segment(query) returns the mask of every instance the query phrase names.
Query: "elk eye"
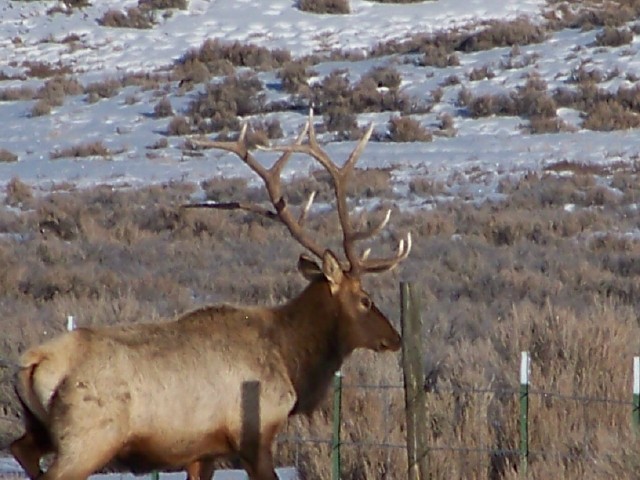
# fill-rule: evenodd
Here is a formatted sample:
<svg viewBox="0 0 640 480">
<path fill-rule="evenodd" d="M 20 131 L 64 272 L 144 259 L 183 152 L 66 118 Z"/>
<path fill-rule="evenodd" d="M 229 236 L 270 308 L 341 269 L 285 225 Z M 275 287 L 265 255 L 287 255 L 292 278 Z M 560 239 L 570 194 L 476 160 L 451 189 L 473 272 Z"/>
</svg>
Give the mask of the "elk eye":
<svg viewBox="0 0 640 480">
<path fill-rule="evenodd" d="M 362 306 L 364 310 L 369 310 L 372 306 L 372 302 L 370 298 L 368 297 L 362 297 L 360 301 L 361 305 Z"/>
</svg>

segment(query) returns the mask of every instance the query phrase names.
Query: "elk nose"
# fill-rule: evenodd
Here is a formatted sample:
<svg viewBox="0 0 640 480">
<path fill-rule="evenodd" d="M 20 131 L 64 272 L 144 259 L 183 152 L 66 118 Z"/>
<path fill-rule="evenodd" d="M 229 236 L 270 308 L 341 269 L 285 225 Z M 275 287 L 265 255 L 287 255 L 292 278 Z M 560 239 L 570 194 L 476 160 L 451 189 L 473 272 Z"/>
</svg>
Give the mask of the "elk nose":
<svg viewBox="0 0 640 480">
<path fill-rule="evenodd" d="M 401 340 L 400 336 L 397 336 L 392 339 L 383 339 L 380 344 L 380 350 L 383 351 L 387 350 L 390 351 L 396 351 L 400 349 L 401 345 Z"/>
</svg>

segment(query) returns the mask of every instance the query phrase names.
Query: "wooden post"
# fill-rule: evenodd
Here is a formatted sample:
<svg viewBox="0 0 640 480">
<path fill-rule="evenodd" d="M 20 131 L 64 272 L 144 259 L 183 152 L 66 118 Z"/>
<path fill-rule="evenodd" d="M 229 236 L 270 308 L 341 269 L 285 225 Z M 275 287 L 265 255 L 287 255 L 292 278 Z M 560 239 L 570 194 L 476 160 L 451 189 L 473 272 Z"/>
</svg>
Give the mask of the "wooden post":
<svg viewBox="0 0 640 480">
<path fill-rule="evenodd" d="M 640 357 L 636 355 L 633 359 L 633 395 L 632 400 L 633 404 L 632 411 L 632 425 L 634 430 L 636 434 L 640 433 Z"/>
<path fill-rule="evenodd" d="M 413 285 L 402 281 L 400 286 L 403 366 L 405 395 L 408 461 L 408 480 L 424 480 L 431 477 L 428 466 L 427 425 L 423 365 L 424 358 L 422 332 L 423 328 L 419 302 L 414 292 Z"/>
<path fill-rule="evenodd" d="M 520 457 L 521 475 L 526 477 L 528 468 L 528 456 L 529 452 L 528 433 L 528 401 L 530 362 L 529 352 L 521 352 L 520 375 Z"/>
<path fill-rule="evenodd" d="M 332 480 L 340 480 L 341 476 L 341 454 L 340 450 L 341 442 L 341 418 L 342 396 L 342 375 L 340 371 L 336 371 L 334 378 L 333 416 L 332 452 Z"/>
</svg>

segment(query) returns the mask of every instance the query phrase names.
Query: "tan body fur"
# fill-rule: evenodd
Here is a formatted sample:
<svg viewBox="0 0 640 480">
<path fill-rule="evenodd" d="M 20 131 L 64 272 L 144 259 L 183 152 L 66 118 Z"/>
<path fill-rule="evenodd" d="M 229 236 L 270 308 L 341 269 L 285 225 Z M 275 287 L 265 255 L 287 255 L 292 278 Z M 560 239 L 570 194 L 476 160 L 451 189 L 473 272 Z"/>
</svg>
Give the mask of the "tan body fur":
<svg viewBox="0 0 640 480">
<path fill-rule="evenodd" d="M 209 460 L 222 455 L 238 455 L 254 479 L 273 479 L 270 445 L 277 431 L 291 414 L 312 412 L 324 397 L 333 374 L 354 348 L 363 347 L 379 350 L 399 348 L 399 336 L 374 305 L 353 309 L 351 297 L 365 295 L 358 282 L 344 275 L 339 288 L 318 275 L 301 295 L 287 304 L 272 309 L 222 306 L 207 307 L 191 312 L 173 322 L 75 330 L 25 352 L 17 388 L 29 415 L 33 415 L 48 433 L 51 449 L 58 455 L 54 464 L 41 478 L 48 479 L 83 479 L 93 472 L 108 465 L 140 473 L 154 469 L 165 470 L 188 469 L 190 478 L 199 478 L 202 473 L 191 473 L 210 469 Z M 259 453 L 245 452 L 247 425 L 259 418 Z M 257 385 L 259 392 L 259 412 L 242 411 L 246 385 Z M 33 479 L 39 475 L 39 468 L 23 453 L 21 462 Z M 11 448 L 21 461 L 21 449 L 35 440 L 22 437 Z"/>
</svg>

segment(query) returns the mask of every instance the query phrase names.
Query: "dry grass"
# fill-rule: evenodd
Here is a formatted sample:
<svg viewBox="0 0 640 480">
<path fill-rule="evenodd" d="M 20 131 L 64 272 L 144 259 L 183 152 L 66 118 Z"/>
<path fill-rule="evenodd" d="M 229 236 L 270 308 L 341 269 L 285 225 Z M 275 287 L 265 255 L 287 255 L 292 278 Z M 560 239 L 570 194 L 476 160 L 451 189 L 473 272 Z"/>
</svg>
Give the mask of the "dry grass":
<svg viewBox="0 0 640 480">
<path fill-rule="evenodd" d="M 640 347 L 638 322 L 640 242 L 622 234 L 637 227 L 638 213 L 628 206 L 638 203 L 640 178 L 634 169 L 603 171 L 584 165 L 557 164 L 547 173 L 501 183 L 504 202 L 476 206 L 458 201 L 432 204 L 432 210 L 394 213 L 393 228 L 413 230 L 415 240 L 411 260 L 398 272 L 366 279 L 381 309 L 397 320 L 397 284 L 399 277 L 419 285 L 427 331 L 425 335 L 430 446 L 438 448 L 429 455 L 434 478 L 516 479 L 517 457 L 489 454 L 490 449 L 516 450 L 518 443 L 517 385 L 518 351 L 526 349 L 532 353 L 534 389 L 570 396 L 628 399 L 631 357 Z M 3 332 L 0 344 L 4 357 L 13 358 L 26 347 L 62 330 L 66 315 L 73 313 L 82 326 L 157 319 L 209 302 L 276 304 L 295 294 L 304 283 L 293 270 L 298 248 L 279 224 L 238 212 L 180 210 L 196 187 L 180 183 L 119 191 L 107 187 L 35 196 L 16 178 L 10 204 L 21 208 L 0 208 L 0 233 L 0 249 Z M 531 398 L 531 478 L 636 478 L 638 452 L 629 427 L 630 405 L 578 401 L 534 393 Z M 345 440 L 403 445 L 404 441 L 403 398 L 400 389 L 368 390 L 345 387 L 343 429 Z M 343 447 L 344 478 L 405 478 L 406 460 L 403 450 L 349 444 Z M 361 352 L 345 365 L 345 384 L 401 384 L 399 357 Z M 297 459 L 306 478 L 326 478 L 330 468 L 327 445 L 283 442 L 277 448 L 277 464 L 291 464 Z M 247 188 L 246 182 L 215 178 L 202 186 L 210 199 L 263 201 L 265 192 Z M 329 400 L 311 420 L 292 419 L 285 436 L 329 439 L 331 411 Z M 358 171 L 352 195 L 357 198 L 386 196 L 392 190 L 389 171 Z M 298 178 L 285 187 L 293 206 L 304 200 L 308 191 L 319 190 L 319 202 L 332 199 L 326 176 L 321 171 L 308 178 Z M 335 219 L 311 215 L 309 226 L 320 241 L 339 248 Z M 411 184 L 412 195 L 430 198 L 444 195 L 447 187 L 424 178 Z M 0 403 L 11 416 L 16 408 L 10 389 L 0 389 Z M 0 426 L 0 437 L 8 439 L 16 433 L 9 423 Z M 383 238 L 379 248 L 390 248 L 394 236 Z M 496 389 L 485 393 L 472 392 L 474 388 Z M 577 206 L 573 212 L 564 208 L 568 202 Z"/>
</svg>

